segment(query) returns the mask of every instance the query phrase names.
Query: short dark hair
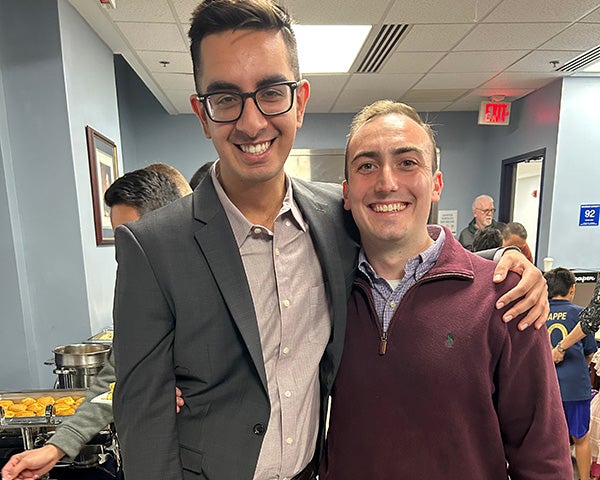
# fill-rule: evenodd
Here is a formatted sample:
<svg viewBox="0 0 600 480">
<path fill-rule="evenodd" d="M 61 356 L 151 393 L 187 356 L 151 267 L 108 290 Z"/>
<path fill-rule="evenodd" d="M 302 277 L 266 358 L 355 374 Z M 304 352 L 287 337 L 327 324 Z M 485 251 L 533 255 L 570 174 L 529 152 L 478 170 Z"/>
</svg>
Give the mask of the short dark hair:
<svg viewBox="0 0 600 480">
<path fill-rule="evenodd" d="M 576 283 L 576 279 L 573 273 L 565 268 L 559 267 L 544 273 L 548 288 L 548 298 L 552 299 L 557 296 L 567 296 L 572 286 Z"/>
<path fill-rule="evenodd" d="M 104 194 L 105 203 L 110 207 L 121 204 L 129 205 L 135 208 L 140 216 L 151 211 L 166 205 L 182 197 L 177 185 L 165 175 L 156 171 L 149 171 L 145 169 L 140 169 L 125 174 L 114 181 Z"/>
<path fill-rule="evenodd" d="M 502 236 L 504 240 L 508 240 L 512 234 L 516 235 L 524 240 L 528 239 L 527 238 L 527 232 L 525 226 L 518 222 L 508 222 L 502 231 Z"/>
<path fill-rule="evenodd" d="M 162 163 L 153 163 L 143 168 L 149 171 L 155 171 L 164 175 L 172 181 L 176 185 L 180 192 L 182 196 L 184 196 L 191 193 L 191 189 L 187 181 L 183 175 L 175 168 L 169 165 Z"/>
<path fill-rule="evenodd" d="M 472 246 L 472 251 L 475 252 L 488 249 L 497 248 L 502 246 L 502 236 L 500 230 L 493 228 L 488 227 L 486 228 L 478 229 L 475 234 L 473 239 Z"/>
<path fill-rule="evenodd" d="M 214 161 L 211 161 L 204 164 L 200 167 L 196 171 L 191 178 L 189 182 L 190 187 L 194 190 L 203 179 L 208 175 L 210 168 L 214 163 Z"/>
<path fill-rule="evenodd" d="M 300 74 L 296 39 L 291 26 L 293 22 L 291 17 L 284 7 L 272 0 L 205 0 L 194 10 L 191 20 L 191 25 L 188 35 L 191 41 L 190 50 L 192 58 L 195 84 L 197 92 L 201 94 L 200 87 L 201 63 L 200 53 L 201 41 L 208 35 L 230 30 L 249 29 L 260 31 L 278 31 L 282 33 L 288 52 L 288 59 L 296 80 L 300 80 Z"/>
</svg>

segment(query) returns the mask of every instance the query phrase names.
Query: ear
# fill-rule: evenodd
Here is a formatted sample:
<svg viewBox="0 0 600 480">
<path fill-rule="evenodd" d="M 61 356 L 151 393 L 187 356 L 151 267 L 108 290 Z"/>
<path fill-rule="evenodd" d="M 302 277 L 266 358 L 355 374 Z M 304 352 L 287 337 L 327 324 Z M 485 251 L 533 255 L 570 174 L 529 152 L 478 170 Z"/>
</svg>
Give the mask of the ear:
<svg viewBox="0 0 600 480">
<path fill-rule="evenodd" d="M 303 122 L 303 119 L 307 103 L 310 96 L 310 83 L 306 80 L 301 80 L 298 85 L 296 89 L 296 104 L 297 126 L 298 130 L 302 126 Z"/>
<path fill-rule="evenodd" d="M 211 138 L 209 127 L 209 120 L 206 114 L 203 103 L 198 99 L 198 94 L 191 94 L 190 97 L 190 103 L 195 115 L 197 116 L 202 126 L 203 131 L 206 138 Z"/>
<path fill-rule="evenodd" d="M 440 199 L 443 186 L 443 178 L 442 174 L 439 170 L 434 174 L 433 181 L 433 187 L 431 201 L 434 203 L 438 203 Z"/>
<path fill-rule="evenodd" d="M 348 200 L 348 191 L 349 187 L 347 182 L 345 179 L 342 184 L 343 189 L 344 209 L 349 211 L 351 210 L 349 198 Z"/>
</svg>

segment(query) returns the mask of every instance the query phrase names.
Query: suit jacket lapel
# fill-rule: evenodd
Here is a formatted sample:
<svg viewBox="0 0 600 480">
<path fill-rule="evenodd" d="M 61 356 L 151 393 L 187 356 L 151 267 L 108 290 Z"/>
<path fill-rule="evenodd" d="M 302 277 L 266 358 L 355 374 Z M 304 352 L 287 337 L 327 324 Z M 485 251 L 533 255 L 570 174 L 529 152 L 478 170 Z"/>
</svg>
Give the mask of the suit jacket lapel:
<svg viewBox="0 0 600 480">
<path fill-rule="evenodd" d="M 193 202 L 194 216 L 201 223 L 195 234 L 196 240 L 210 268 L 223 297 L 247 347 L 266 392 L 268 391 L 259 331 L 251 294 L 246 278 L 244 267 L 228 220 L 215 191 L 212 181 L 208 177 L 194 192 Z"/>
<path fill-rule="evenodd" d="M 332 207 L 325 205 L 318 200 L 311 191 L 299 182 L 292 180 L 295 199 L 302 211 L 303 215 L 309 226 L 312 240 L 321 265 L 324 279 L 326 283 L 332 314 L 332 332 L 330 343 L 342 344 L 345 333 L 346 317 L 346 293 L 344 272 L 337 246 L 336 238 L 337 234 L 333 221 Z M 330 386 L 333 381 L 334 365 L 339 364 L 339 358 L 330 358 L 331 364 L 326 378 L 321 378 Z M 339 352 L 330 350 L 329 354 L 337 356 L 341 351 L 341 347 Z"/>
</svg>

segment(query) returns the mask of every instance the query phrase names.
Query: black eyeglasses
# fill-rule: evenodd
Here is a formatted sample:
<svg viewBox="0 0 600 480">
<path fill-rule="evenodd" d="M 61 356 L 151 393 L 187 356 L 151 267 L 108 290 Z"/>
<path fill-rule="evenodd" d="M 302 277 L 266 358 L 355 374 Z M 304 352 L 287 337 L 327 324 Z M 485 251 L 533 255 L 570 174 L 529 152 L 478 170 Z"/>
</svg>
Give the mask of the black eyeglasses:
<svg viewBox="0 0 600 480">
<path fill-rule="evenodd" d="M 494 208 L 487 209 L 475 208 L 478 210 L 482 212 L 487 215 L 495 213 L 496 209 Z"/>
<path fill-rule="evenodd" d="M 253 92 L 242 93 L 227 91 L 219 91 L 198 95 L 198 100 L 202 102 L 210 119 L 214 122 L 219 123 L 225 123 L 237 121 L 241 117 L 245 103 L 246 98 L 252 98 L 258 109 L 264 116 L 274 116 L 286 113 L 292 108 L 294 97 L 294 92 L 299 83 L 294 81 L 282 81 L 260 88 Z"/>
</svg>

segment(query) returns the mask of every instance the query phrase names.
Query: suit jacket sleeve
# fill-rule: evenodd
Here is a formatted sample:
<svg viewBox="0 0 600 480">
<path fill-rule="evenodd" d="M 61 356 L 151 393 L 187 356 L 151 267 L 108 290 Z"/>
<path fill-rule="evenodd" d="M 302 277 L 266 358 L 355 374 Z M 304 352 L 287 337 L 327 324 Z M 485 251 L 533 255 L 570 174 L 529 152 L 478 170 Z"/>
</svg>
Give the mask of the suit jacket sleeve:
<svg viewBox="0 0 600 480">
<path fill-rule="evenodd" d="M 162 290 L 141 244 L 127 225 L 116 229 L 116 250 L 118 266 L 114 308 L 115 336 L 113 345 L 116 365 L 116 383 L 113 401 L 115 423 L 120 442 L 125 474 L 128 480 L 179 480 L 183 478 L 179 452 L 179 444 L 176 425 L 175 380 L 173 360 L 174 316 L 167 297 Z"/>
</svg>

